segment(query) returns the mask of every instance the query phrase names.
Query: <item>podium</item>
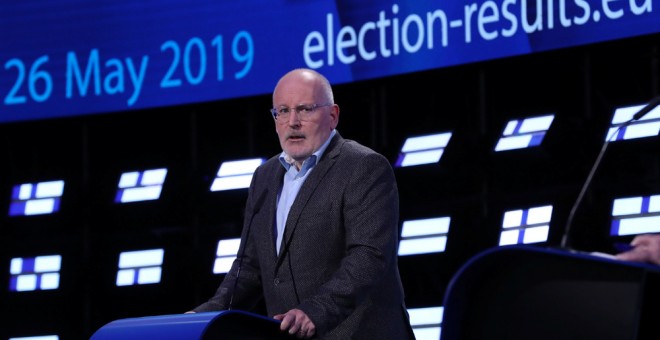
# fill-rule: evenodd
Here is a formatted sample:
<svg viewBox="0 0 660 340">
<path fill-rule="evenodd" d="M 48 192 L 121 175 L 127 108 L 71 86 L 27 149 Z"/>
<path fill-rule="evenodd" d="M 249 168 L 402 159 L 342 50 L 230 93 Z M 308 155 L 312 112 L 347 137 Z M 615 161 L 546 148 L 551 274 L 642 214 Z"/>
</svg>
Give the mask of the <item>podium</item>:
<svg viewBox="0 0 660 340">
<path fill-rule="evenodd" d="M 603 340 L 642 339 L 660 339 L 660 328 L 657 324 L 657 319 L 660 314 L 660 267 L 646 264 L 626 262 L 585 253 L 528 246 L 505 246 L 487 250 L 472 258 L 462 266 L 449 283 L 444 298 L 444 311 L 441 340 L 474 340 L 478 339 L 499 340 L 549 340 L 594 339 Z"/>
<path fill-rule="evenodd" d="M 279 330 L 280 321 L 251 313 L 238 310 L 230 310 L 226 311 L 184 314 L 152 316 L 122 319 L 111 322 L 98 329 L 89 340 L 141 340 L 148 339 L 171 340 L 191 339 L 219 340 L 223 339 L 242 340 L 289 339 L 294 338 Z"/>
</svg>

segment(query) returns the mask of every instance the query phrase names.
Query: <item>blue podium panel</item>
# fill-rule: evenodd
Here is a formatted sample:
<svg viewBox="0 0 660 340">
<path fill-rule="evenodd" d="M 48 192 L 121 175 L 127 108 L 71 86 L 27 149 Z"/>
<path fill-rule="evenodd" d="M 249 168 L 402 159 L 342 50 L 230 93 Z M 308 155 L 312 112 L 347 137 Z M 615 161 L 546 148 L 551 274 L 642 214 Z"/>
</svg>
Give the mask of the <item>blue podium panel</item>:
<svg viewBox="0 0 660 340">
<path fill-rule="evenodd" d="M 472 258 L 452 278 L 445 296 L 441 340 L 582 340 L 586 339 L 613 340 L 629 339 L 633 340 L 660 339 L 660 330 L 657 326 L 657 316 L 660 312 L 660 267 L 611 259 L 580 252 L 525 246 L 507 246 L 487 250 Z"/>
<path fill-rule="evenodd" d="M 157 339 L 164 340 L 187 339 L 231 339 L 250 340 L 273 339 L 290 339 L 289 335 L 279 331 L 279 321 L 243 311 L 233 310 L 228 311 L 152 316 L 122 319 L 110 322 L 102 327 L 93 334 L 90 340 L 132 340 Z"/>
</svg>

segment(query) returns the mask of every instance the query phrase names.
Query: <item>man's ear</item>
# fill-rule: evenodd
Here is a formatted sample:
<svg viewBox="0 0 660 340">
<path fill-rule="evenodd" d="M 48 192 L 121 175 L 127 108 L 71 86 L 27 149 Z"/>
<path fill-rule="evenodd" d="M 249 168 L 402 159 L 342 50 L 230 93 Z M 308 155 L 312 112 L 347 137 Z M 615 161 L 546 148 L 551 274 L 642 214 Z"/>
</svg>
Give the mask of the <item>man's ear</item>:
<svg viewBox="0 0 660 340">
<path fill-rule="evenodd" d="M 336 104 L 334 104 L 331 108 L 331 116 L 333 120 L 333 129 L 337 127 L 339 118 L 340 110 L 338 105 Z"/>
</svg>

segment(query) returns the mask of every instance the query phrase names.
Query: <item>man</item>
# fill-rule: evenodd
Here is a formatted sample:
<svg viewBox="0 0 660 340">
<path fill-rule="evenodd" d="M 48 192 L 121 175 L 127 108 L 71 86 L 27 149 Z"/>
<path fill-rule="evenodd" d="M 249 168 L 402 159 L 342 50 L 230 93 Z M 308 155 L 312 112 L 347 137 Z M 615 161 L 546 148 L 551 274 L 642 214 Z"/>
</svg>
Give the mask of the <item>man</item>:
<svg viewBox="0 0 660 340">
<path fill-rule="evenodd" d="M 267 161 L 255 171 L 247 199 L 244 225 L 238 258 L 213 297 L 192 311 L 201 312 L 232 308 L 248 310 L 263 297 L 268 314 L 281 322 L 280 329 L 301 338 L 343 339 L 413 339 L 397 264 L 398 212 L 398 191 L 392 168 L 385 157 L 354 141 L 343 139 L 336 130 L 340 110 L 334 99 L 330 84 L 324 76 L 310 69 L 295 69 L 282 77 L 274 88 L 272 113 L 275 120 L 275 126 L 283 152 Z"/>
</svg>

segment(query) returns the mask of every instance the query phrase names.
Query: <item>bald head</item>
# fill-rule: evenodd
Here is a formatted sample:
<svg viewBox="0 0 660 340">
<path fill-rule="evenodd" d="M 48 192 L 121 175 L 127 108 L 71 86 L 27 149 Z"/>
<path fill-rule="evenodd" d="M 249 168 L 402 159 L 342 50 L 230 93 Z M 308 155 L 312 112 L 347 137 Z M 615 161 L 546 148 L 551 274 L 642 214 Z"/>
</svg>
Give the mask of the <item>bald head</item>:
<svg viewBox="0 0 660 340">
<path fill-rule="evenodd" d="M 300 68 L 290 71 L 280 78 L 273 93 L 273 101 L 274 107 L 277 107 L 275 100 L 278 95 L 285 95 L 281 92 L 288 91 L 297 91 L 290 88 L 289 84 L 297 84 L 308 88 L 308 91 L 312 91 L 317 102 L 330 103 L 334 103 L 334 98 L 331 85 L 327 78 L 316 71 L 311 69 Z"/>
</svg>

